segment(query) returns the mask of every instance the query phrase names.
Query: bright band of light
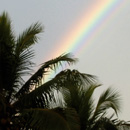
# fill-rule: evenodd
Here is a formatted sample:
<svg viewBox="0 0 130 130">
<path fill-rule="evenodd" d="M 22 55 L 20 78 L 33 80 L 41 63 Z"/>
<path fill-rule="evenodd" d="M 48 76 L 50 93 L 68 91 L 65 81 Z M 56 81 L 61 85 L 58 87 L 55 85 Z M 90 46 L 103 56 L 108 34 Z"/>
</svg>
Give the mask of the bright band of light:
<svg viewBox="0 0 130 130">
<path fill-rule="evenodd" d="M 70 28 L 68 32 L 60 42 L 59 40 L 59 42 L 55 48 L 57 49 L 53 51 L 55 53 L 53 54 L 52 54 L 54 58 L 64 53 L 66 53 L 70 52 L 75 55 L 81 55 L 88 47 L 92 42 L 93 44 L 94 36 L 98 35 L 105 25 L 107 25 L 107 22 L 112 20 L 112 18 L 120 12 L 121 8 L 122 8 L 127 4 L 125 0 L 101 0 L 97 1 L 89 7 L 90 8 L 86 10 L 88 11 L 84 11 L 84 14 L 79 18 L 78 22 L 76 22 L 72 28 Z M 54 75 L 54 73 L 52 73 L 52 74 L 46 77 L 48 79 Z"/>
</svg>

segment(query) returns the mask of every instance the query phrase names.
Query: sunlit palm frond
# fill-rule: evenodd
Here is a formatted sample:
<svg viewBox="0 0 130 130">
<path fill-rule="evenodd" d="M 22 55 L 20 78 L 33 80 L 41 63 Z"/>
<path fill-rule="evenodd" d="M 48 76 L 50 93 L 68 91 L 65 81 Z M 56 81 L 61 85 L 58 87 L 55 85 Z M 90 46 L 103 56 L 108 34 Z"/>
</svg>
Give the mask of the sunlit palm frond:
<svg viewBox="0 0 130 130">
<path fill-rule="evenodd" d="M 72 55 L 70 54 L 64 54 L 66 55 L 62 55 L 56 58 L 44 63 L 37 72 L 33 75 L 31 77 L 24 85 L 17 94 L 17 96 L 19 96 L 25 93 L 28 93 L 31 88 L 32 83 L 33 84 L 37 84 L 36 85 L 42 80 L 43 76 L 47 71 L 47 69 L 52 68 L 50 69 L 55 69 L 55 68 L 59 66 L 57 65 L 61 65 L 65 62 L 69 63 L 67 64 L 72 64 L 76 62 L 77 60 L 76 58 L 72 58 Z"/>
<path fill-rule="evenodd" d="M 119 110 L 120 112 L 120 97 L 119 93 L 114 90 L 110 87 L 111 88 L 109 88 L 101 94 L 100 98 L 99 99 L 94 113 L 93 118 L 93 119 L 97 119 L 101 117 L 101 115 L 105 113 L 106 111 L 107 110 L 111 108 L 115 111 L 115 112 L 117 115 Z"/>
<path fill-rule="evenodd" d="M 43 106 L 43 107 L 47 106 L 45 104 L 46 101 L 47 105 L 49 101 L 50 103 L 50 100 L 54 100 L 55 98 L 54 99 L 54 94 L 53 94 L 54 89 L 59 90 L 61 88 L 69 88 L 67 87 L 71 88 L 72 85 L 76 87 L 77 84 L 79 83 L 77 81 L 81 82 L 81 81 L 78 76 L 76 79 L 76 76 L 78 75 L 74 75 L 75 70 L 73 71 L 69 70 L 65 70 L 61 72 L 57 75 L 51 80 L 45 83 L 34 90 L 33 91 L 27 94 L 19 100 L 17 101 L 21 104 L 20 102 L 24 102 L 26 105 L 26 103 L 31 105 L 27 105 L 33 107 L 35 106 L 35 107 L 37 106 L 33 104 L 38 101 L 35 100 L 40 100 L 41 102 L 41 98 L 42 96 L 42 101 L 44 105 Z M 34 87 L 32 83 L 32 86 L 27 86 L 28 88 L 30 87 Z M 22 96 L 21 92 L 20 94 L 19 92 L 19 97 L 21 93 L 21 97 Z M 24 92 L 26 92 L 23 87 Z M 79 72 L 76 73 L 80 74 Z M 71 80 L 69 79 L 70 77 L 71 79 Z M 78 88 L 79 86 L 79 85 L 77 86 Z M 23 106 L 25 105 L 23 104 L 22 104 Z M 81 75 L 83 75 L 82 73 Z M 77 83 L 75 83 L 76 81 Z M 26 83 L 25 85 L 27 85 Z M 29 83 L 28 85 L 30 85 Z M 29 90 L 27 91 L 29 92 Z"/>
<path fill-rule="evenodd" d="M 66 62 L 70 65 L 76 63 L 78 59 L 73 57 L 74 56 L 70 53 L 66 53 L 68 54 L 63 54 L 56 58 L 48 61 L 42 64 L 41 69 L 43 68 L 50 69 L 48 68 L 56 70 L 55 69 L 59 66 L 57 65 L 61 65 L 62 67 L 63 62 Z"/>
<path fill-rule="evenodd" d="M 56 84 L 58 83 L 55 83 L 55 79 L 53 79 L 45 83 L 31 92 L 27 94 L 24 94 L 24 96 L 21 95 L 19 99 L 14 105 L 15 105 L 22 108 L 38 108 L 42 107 L 43 108 L 47 108 L 49 103 L 53 98 L 54 100 L 54 94 L 52 90 L 55 88 L 56 88 L 60 87 Z"/>
</svg>

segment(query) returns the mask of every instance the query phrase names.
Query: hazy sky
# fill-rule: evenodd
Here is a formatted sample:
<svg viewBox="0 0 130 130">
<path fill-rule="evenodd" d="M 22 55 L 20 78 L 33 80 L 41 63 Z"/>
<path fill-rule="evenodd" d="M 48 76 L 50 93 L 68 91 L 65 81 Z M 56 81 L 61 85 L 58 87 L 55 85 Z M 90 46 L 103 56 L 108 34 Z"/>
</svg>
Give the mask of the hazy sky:
<svg viewBox="0 0 130 130">
<path fill-rule="evenodd" d="M 117 10 L 116 12 L 111 12 L 111 16 L 110 13 L 108 20 L 101 21 L 101 23 L 96 34 L 96 30 L 92 40 L 81 54 L 73 54 L 80 60 L 77 64 L 73 66 L 74 69 L 78 69 L 81 72 L 92 74 L 98 76 L 99 80 L 104 84 L 101 88 L 96 91 L 97 96 L 104 90 L 108 87 L 111 86 L 119 91 L 121 95 L 122 101 L 122 112 L 119 117 L 125 120 L 130 120 L 130 82 L 130 22 L 130 0 L 114 0 L 117 1 L 124 1 L 124 5 L 123 5 L 118 9 L 118 6 L 114 6 Z M 1 0 L 0 8 L 0 12 L 7 11 L 12 19 L 12 23 L 14 27 L 14 31 L 15 31 L 17 35 L 25 29 L 31 24 L 38 21 L 42 23 L 44 27 L 44 33 L 40 35 L 39 45 L 38 43 L 35 47 L 36 53 L 35 61 L 38 65 L 50 59 L 55 57 L 56 52 L 60 52 L 60 48 L 64 48 L 63 40 L 68 34 L 69 36 L 70 31 L 73 31 L 72 27 L 78 27 L 79 23 L 78 22 L 83 16 L 87 17 L 87 13 L 89 14 L 94 10 L 89 7 L 94 6 L 99 6 L 102 0 L 20 0 L 22 1 L 14 0 Z"/>
</svg>

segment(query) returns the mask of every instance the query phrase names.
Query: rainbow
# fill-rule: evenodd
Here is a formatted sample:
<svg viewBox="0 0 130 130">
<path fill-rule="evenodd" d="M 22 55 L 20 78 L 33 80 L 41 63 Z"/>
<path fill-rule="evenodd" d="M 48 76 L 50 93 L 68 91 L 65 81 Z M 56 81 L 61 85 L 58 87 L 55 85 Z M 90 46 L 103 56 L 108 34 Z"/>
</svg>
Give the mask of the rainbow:
<svg viewBox="0 0 130 130">
<path fill-rule="evenodd" d="M 85 9 L 83 16 L 80 17 L 74 25 L 74 26 L 70 28 L 68 32 L 60 42 L 59 40 L 59 44 L 57 44 L 56 50 L 52 51 L 55 52 L 52 56 L 56 57 L 64 53 L 64 52 L 66 53 L 70 52 L 77 56 L 77 55 L 81 55 L 87 49 L 89 44 L 93 43 L 94 39 L 94 37 L 98 35 L 101 31 L 106 24 L 107 26 L 107 22 L 112 20 L 113 17 L 117 14 L 118 14 L 121 9 L 127 4 L 125 0 L 97 0 L 99 1 L 95 1 L 86 11 Z M 54 75 L 54 73 L 50 76 Z M 48 79 L 50 77 L 49 75 Z"/>
</svg>

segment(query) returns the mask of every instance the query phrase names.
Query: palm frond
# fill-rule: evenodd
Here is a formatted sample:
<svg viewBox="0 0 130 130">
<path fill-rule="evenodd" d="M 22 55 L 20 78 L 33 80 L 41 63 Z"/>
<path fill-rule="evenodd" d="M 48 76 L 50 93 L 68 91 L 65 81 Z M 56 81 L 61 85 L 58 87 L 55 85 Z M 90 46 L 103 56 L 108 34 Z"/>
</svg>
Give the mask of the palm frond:
<svg viewBox="0 0 130 130">
<path fill-rule="evenodd" d="M 18 38 L 16 43 L 18 43 L 16 45 L 15 52 L 18 56 L 19 55 L 24 51 L 29 48 L 34 44 L 37 43 L 38 39 L 38 38 L 37 34 L 41 33 L 43 29 L 40 23 L 36 22 L 38 23 L 33 24 L 22 33 Z"/>
<path fill-rule="evenodd" d="M 17 84 L 17 80 L 21 79 L 21 76 L 25 75 L 30 74 L 31 69 L 34 64 L 32 61 L 31 61 L 34 56 L 34 52 L 31 48 L 33 44 L 34 45 L 37 42 L 38 38 L 37 34 L 41 33 L 42 32 L 42 28 L 41 24 L 37 23 L 33 24 L 20 35 L 16 42 L 15 51 L 15 64 L 16 64 L 15 66 L 16 70 L 14 71 L 18 72 L 16 74 L 17 79 L 16 77 L 16 82 Z"/>
<path fill-rule="evenodd" d="M 78 82 L 77 81 L 81 82 L 82 81 L 75 76 L 78 76 L 73 74 L 75 74 L 75 70 L 73 71 L 69 70 L 66 70 L 62 71 L 51 80 L 45 83 L 37 88 L 31 92 L 29 94 L 29 89 L 28 92 L 24 97 L 22 97 L 22 93 L 20 93 L 19 93 L 20 98 L 21 97 L 17 102 L 17 104 L 22 105 L 27 107 L 26 105 L 27 103 L 29 108 L 29 106 L 32 107 L 38 107 L 39 105 L 38 103 L 34 104 L 38 100 L 40 100 L 41 102 L 41 98 L 42 96 L 42 100 L 43 104 L 45 104 L 41 107 L 46 107 L 47 104 L 52 100 L 54 101 L 55 100 L 54 93 L 54 89 L 59 90 L 61 88 L 69 88 L 67 87 L 71 88 L 71 86 L 75 86 L 75 88 L 77 84 L 78 85 L 77 87 L 79 86 Z M 78 71 L 76 72 L 79 74 L 81 74 Z M 23 104 L 19 103 L 21 102 L 25 103 Z M 32 86 L 29 87 L 34 87 L 32 83 Z M 69 79 L 70 77 L 71 79 L 71 80 Z M 83 75 L 82 73 L 81 75 Z M 75 83 L 76 81 L 77 83 Z M 21 96 L 20 95 L 21 94 Z"/>
<path fill-rule="evenodd" d="M 15 57 L 14 68 L 15 68 L 14 70 L 15 80 L 14 82 L 16 87 L 20 87 L 24 84 L 19 84 L 20 79 L 21 80 L 23 75 L 28 75 L 33 70 L 31 69 L 34 64 L 32 61 L 31 61 L 34 56 L 34 52 L 31 48 L 33 44 L 34 45 L 37 42 L 38 38 L 37 34 L 41 33 L 42 32 L 42 28 L 41 23 L 40 25 L 37 21 L 37 23 L 33 24 L 20 35 L 16 41 L 16 44 L 14 48 L 15 48 L 14 53 Z"/>
<path fill-rule="evenodd" d="M 40 24 L 38 23 L 36 23 L 30 26 L 27 30 L 22 33 L 16 41 L 12 28 L 11 23 L 11 22 L 10 18 L 9 18 L 7 13 L 4 12 L 0 17 L 0 61 L 1 64 L 0 69 L 0 74 L 1 72 L 0 78 L 1 82 L 0 86 L 4 86 L 2 87 L 7 91 L 8 91 L 6 95 L 8 101 L 9 100 L 10 100 L 14 94 L 15 94 L 17 89 L 22 85 L 22 80 L 21 80 L 23 75 L 26 74 L 30 73 L 33 62 L 32 64 L 31 59 L 34 55 L 34 54 L 30 47 L 35 43 L 37 42 L 38 38 L 36 35 L 40 33 L 42 30 L 42 28 Z"/>
<path fill-rule="evenodd" d="M 80 120 L 81 118 L 82 129 L 88 128 L 90 125 L 90 120 L 92 116 L 94 109 L 94 103 L 93 94 L 96 88 L 100 86 L 100 84 L 98 85 L 94 84 L 96 85 L 92 85 L 85 90 L 80 92 L 81 93 L 80 96 L 80 100 L 81 104 L 80 102 L 79 112 Z"/>
<path fill-rule="evenodd" d="M 52 90 L 51 92 L 52 89 L 60 87 L 55 83 L 55 79 L 52 80 L 45 83 L 41 86 L 37 88 L 31 92 L 27 94 L 24 94 L 24 96 L 21 95 L 18 101 L 14 103 L 15 106 L 23 108 L 38 108 L 42 107 L 43 108 L 47 108 L 50 101 L 50 100 L 54 99 L 54 95 Z"/>
<path fill-rule="evenodd" d="M 70 54 L 64 54 L 66 55 L 62 55 L 56 58 L 44 63 L 37 72 L 33 75 L 31 77 L 22 87 L 17 94 L 17 96 L 23 95 L 24 94 L 29 93 L 30 88 L 31 90 L 31 85 L 38 84 L 43 77 L 43 75 L 48 71 L 46 70 L 50 68 L 53 69 L 54 67 L 54 70 L 56 66 L 61 65 L 64 63 L 62 62 L 67 62 L 68 64 L 72 64 L 76 62 L 77 60 L 76 58 L 72 58 L 72 55 Z"/>
<path fill-rule="evenodd" d="M 114 90 L 110 87 L 111 88 L 109 88 L 101 94 L 100 98 L 99 99 L 94 113 L 93 118 L 94 119 L 99 119 L 97 118 L 102 117 L 100 116 L 106 112 L 106 110 L 107 110 L 111 108 L 115 111 L 115 112 L 117 115 L 119 110 L 120 112 L 120 97 L 119 93 Z"/>
<path fill-rule="evenodd" d="M 58 66 L 59 65 L 63 66 L 62 65 L 62 62 L 66 62 L 70 65 L 76 63 L 78 59 L 73 57 L 74 56 L 70 53 L 66 53 L 68 54 L 63 54 L 56 58 L 48 61 L 42 64 L 41 68 L 45 68 L 50 69 L 48 68 L 53 69 L 55 70 Z"/>
<path fill-rule="evenodd" d="M 11 53 L 12 52 L 14 51 L 15 41 L 14 33 L 11 25 L 11 21 L 7 13 L 5 12 L 4 11 L 0 17 L 0 45 L 5 45 L 7 48 L 6 47 L 7 50 L 5 51 L 8 51 L 8 48 L 12 48 L 11 49 Z"/>
</svg>

